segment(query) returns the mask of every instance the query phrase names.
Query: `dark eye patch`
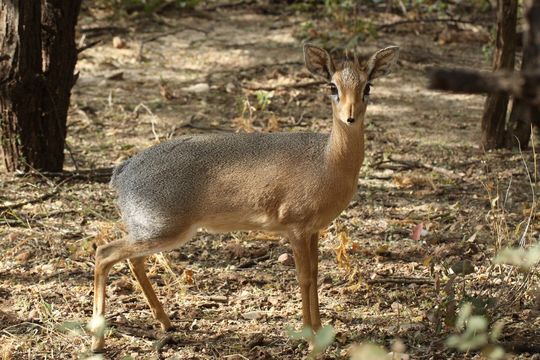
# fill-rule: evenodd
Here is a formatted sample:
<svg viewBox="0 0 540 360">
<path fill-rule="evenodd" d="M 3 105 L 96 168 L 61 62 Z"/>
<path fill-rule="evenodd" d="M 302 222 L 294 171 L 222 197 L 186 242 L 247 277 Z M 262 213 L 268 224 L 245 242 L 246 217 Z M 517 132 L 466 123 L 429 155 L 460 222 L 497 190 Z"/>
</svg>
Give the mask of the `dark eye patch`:
<svg viewBox="0 0 540 360">
<path fill-rule="evenodd" d="M 336 85 L 332 83 L 329 83 L 329 88 L 332 95 L 338 95 L 338 90 Z"/>
<path fill-rule="evenodd" d="M 369 96 L 370 92 L 370 91 L 372 84 L 368 82 L 365 87 L 364 90 L 363 96 L 365 96 L 363 97 Z"/>
</svg>

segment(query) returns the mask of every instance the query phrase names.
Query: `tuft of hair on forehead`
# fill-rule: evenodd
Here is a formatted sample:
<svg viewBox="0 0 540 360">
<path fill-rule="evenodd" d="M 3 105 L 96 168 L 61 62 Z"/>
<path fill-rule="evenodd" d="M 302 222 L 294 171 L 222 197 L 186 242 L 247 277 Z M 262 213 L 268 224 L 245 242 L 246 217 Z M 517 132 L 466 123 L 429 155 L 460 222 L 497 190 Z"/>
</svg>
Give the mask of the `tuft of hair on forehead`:
<svg viewBox="0 0 540 360">
<path fill-rule="evenodd" d="M 336 66 L 336 70 L 342 70 L 345 68 L 355 68 L 359 70 L 365 70 L 367 67 L 367 63 L 371 54 L 358 53 L 352 50 L 348 49 L 344 49 L 344 50 L 332 52 L 331 56 Z"/>
</svg>

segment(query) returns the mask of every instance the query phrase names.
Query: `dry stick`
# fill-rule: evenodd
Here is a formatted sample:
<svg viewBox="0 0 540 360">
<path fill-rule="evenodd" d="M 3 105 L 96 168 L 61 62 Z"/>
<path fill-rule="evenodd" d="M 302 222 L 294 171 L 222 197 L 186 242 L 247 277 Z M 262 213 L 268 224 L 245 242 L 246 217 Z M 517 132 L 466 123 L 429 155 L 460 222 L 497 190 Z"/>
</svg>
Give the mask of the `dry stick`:
<svg viewBox="0 0 540 360">
<path fill-rule="evenodd" d="M 159 120 L 155 114 L 143 103 L 139 103 L 135 108 L 133 111 L 133 113 L 137 114 L 140 107 L 141 108 L 142 108 L 147 111 L 147 112 L 151 117 L 151 130 L 154 136 L 154 140 L 159 143 L 160 142 L 160 138 L 156 131 L 155 126 L 156 120 Z"/>
<path fill-rule="evenodd" d="M 118 32 L 127 33 L 128 31 L 127 29 L 123 27 L 113 26 L 99 26 L 97 27 L 93 27 L 81 28 L 79 31 L 84 34 L 92 33 L 113 32 Z"/>
<path fill-rule="evenodd" d="M 104 178 L 111 178 L 113 168 L 103 168 L 95 170 L 80 170 L 72 172 L 68 171 L 56 172 L 34 172 L 22 174 L 19 176 L 38 176 L 43 177 L 48 180 L 51 178 L 58 178 L 63 179 L 67 181 L 80 179 L 81 180 L 95 180 L 100 181 Z"/>
<path fill-rule="evenodd" d="M 513 353 L 527 353 L 536 354 L 540 353 L 540 342 L 533 342 L 529 340 L 515 341 L 501 341 L 499 344 L 506 350 L 508 350 Z"/>
<path fill-rule="evenodd" d="M 249 84 L 243 85 L 243 88 L 245 88 L 249 90 L 262 90 L 269 91 L 279 89 L 302 88 L 313 86 L 320 85 L 327 83 L 326 81 L 322 81 L 318 80 L 320 81 L 313 81 L 301 83 L 289 84 L 281 84 L 270 86 L 257 86 Z"/>
<path fill-rule="evenodd" d="M 516 136 L 515 138 L 518 143 L 519 152 L 528 177 L 532 195 L 532 202 L 531 209 L 527 222 L 525 229 L 519 242 L 521 247 L 524 247 L 525 243 L 525 237 L 528 231 L 533 215 L 536 204 L 535 194 L 534 187 L 529 169 L 525 160 L 521 149 L 521 145 L 518 138 Z"/>
<path fill-rule="evenodd" d="M 42 195 L 36 198 L 21 202 L 11 205 L 4 205 L 0 206 L 0 211 L 9 210 L 11 210 L 25 206 L 25 205 L 37 203 L 48 199 L 52 197 L 58 193 L 60 189 L 56 187 L 50 192 Z"/>
<path fill-rule="evenodd" d="M 383 24 L 377 27 L 377 30 L 381 30 L 401 25 L 415 23 L 425 23 L 446 22 L 450 22 L 468 24 L 475 24 L 475 22 L 473 21 L 469 21 L 452 18 L 444 19 L 436 18 L 434 19 L 416 19 L 402 20 L 391 23 L 385 24 Z"/>
<path fill-rule="evenodd" d="M 519 150 L 522 161 L 528 177 L 532 195 L 532 203 L 530 213 L 528 218 L 527 223 L 519 242 L 520 246 L 523 247 L 525 246 L 525 238 L 528 232 L 533 215 L 536 203 L 534 188 L 531 175 L 529 169 L 522 152 L 520 143 L 518 138 L 515 137 L 518 143 Z M 517 285 L 515 283 L 512 287 L 511 296 L 509 301 L 504 305 L 510 306 L 517 301 L 522 292 L 527 286 L 530 282 L 533 270 L 529 269 L 522 282 Z M 508 277 L 510 276 L 511 272 L 510 272 L 505 280 L 508 281 Z M 516 290 L 516 285 L 518 287 Z"/>
<path fill-rule="evenodd" d="M 389 159 L 393 162 L 411 167 L 424 168 L 440 173 L 448 177 L 455 179 L 461 179 L 461 177 L 453 172 L 453 171 L 443 168 L 420 162 L 421 161 L 412 161 L 406 160 L 396 159 L 390 155 Z"/>
<path fill-rule="evenodd" d="M 175 34 L 182 31 L 187 30 L 191 30 L 201 32 L 208 36 L 209 31 L 187 25 L 183 25 L 179 28 L 175 29 L 158 34 L 150 36 L 141 40 L 137 57 L 138 62 L 142 61 L 143 57 L 143 49 L 145 44 L 156 40 L 162 37 Z"/>
<path fill-rule="evenodd" d="M 258 70 L 262 68 L 277 67 L 281 67 L 289 65 L 304 65 L 303 61 L 293 60 L 288 61 L 273 63 L 262 63 L 255 65 L 237 68 L 230 70 L 219 70 L 213 71 L 210 75 L 231 74 L 235 75 L 240 72 L 245 72 L 254 70 Z"/>
<path fill-rule="evenodd" d="M 496 309 L 500 309 L 504 306 L 509 307 L 515 303 L 518 299 L 522 293 L 524 289 L 528 286 L 532 277 L 533 271 L 532 269 L 529 269 L 524 278 L 520 283 L 512 285 L 509 298 L 506 302 L 502 302 L 498 305 Z M 531 175 L 529 169 L 522 152 L 519 139 L 515 137 L 518 143 L 519 150 L 521 158 L 529 180 L 529 184 L 531 188 L 532 198 L 532 204 L 530 213 L 528 218 L 527 223 L 519 242 L 520 246 L 524 248 L 525 242 L 525 238 L 529 228 L 533 216 L 536 203 L 534 188 Z M 492 319 L 492 323 L 503 317 L 502 313 L 501 315 Z M 510 275 L 512 274 L 513 267 L 506 277 L 505 282 L 507 282 Z M 534 158 L 536 157 L 534 153 Z M 536 168 L 536 162 L 535 165 Z"/>
<path fill-rule="evenodd" d="M 74 156 L 70 146 L 69 145 L 67 141 L 65 141 L 65 145 L 64 143 L 66 150 L 67 150 L 70 157 L 77 172 L 78 170 L 79 172 L 79 167 L 77 162 Z"/>
<path fill-rule="evenodd" d="M 406 284 L 431 284 L 429 285 L 435 284 L 435 281 L 431 279 L 425 278 L 409 278 L 405 277 L 401 278 L 397 278 L 393 277 L 394 278 L 388 278 L 372 279 L 365 281 L 369 284 L 381 284 L 385 283 Z"/>
<path fill-rule="evenodd" d="M 407 16 L 408 12 L 407 13 L 407 9 L 405 5 L 402 0 L 397 0 L 399 6 L 401 11 L 404 16 Z"/>
<path fill-rule="evenodd" d="M 148 330 L 122 325 L 115 324 L 116 331 L 123 335 L 128 336 L 135 336 L 141 338 L 145 338 L 153 340 L 159 340 L 160 338 L 159 333 L 158 335 L 157 331 L 152 330 Z"/>
<path fill-rule="evenodd" d="M 22 207 L 26 205 L 35 203 L 40 202 L 52 197 L 57 194 L 60 190 L 60 186 L 64 184 L 68 179 L 65 179 L 60 182 L 56 184 L 51 192 L 44 194 L 36 198 L 11 205 L 4 205 L 0 206 L 0 211 L 9 210 Z M 49 182 L 50 180 L 41 173 L 37 171 L 37 175 L 43 178 Z"/>
<path fill-rule="evenodd" d="M 40 171 L 42 172 L 35 171 L 27 173 L 21 174 L 15 174 L 15 176 L 23 177 L 26 176 L 38 176 L 43 178 L 47 180 L 52 177 L 56 177 L 64 179 L 66 178 L 73 179 L 86 179 L 90 180 L 95 177 L 100 177 L 111 176 L 113 168 L 109 167 L 110 168 L 102 168 L 91 170 L 65 171 Z"/>
<path fill-rule="evenodd" d="M 77 49 L 77 53 L 79 54 L 84 51 L 97 45 L 101 43 L 102 41 L 101 39 L 89 43 L 89 44 L 82 46 Z"/>
<path fill-rule="evenodd" d="M 242 0 L 237 2 L 221 4 L 201 9 L 200 10 L 200 11 L 211 12 L 216 10 L 220 8 L 228 8 L 235 7 L 243 5 L 250 5 L 256 3 L 256 1 L 254 0 Z"/>
</svg>

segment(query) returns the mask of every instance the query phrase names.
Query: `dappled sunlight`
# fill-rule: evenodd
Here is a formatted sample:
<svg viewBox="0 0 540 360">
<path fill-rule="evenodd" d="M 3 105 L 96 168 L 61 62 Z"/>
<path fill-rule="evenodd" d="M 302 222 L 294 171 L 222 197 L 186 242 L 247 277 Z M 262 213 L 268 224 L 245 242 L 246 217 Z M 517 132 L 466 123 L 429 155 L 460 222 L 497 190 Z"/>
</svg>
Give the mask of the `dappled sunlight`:
<svg viewBox="0 0 540 360">
<path fill-rule="evenodd" d="M 444 346 L 447 337 L 456 332 L 458 305 L 468 300 L 479 302 L 479 309 L 508 322 L 499 342 L 529 347 L 538 337 L 538 268 L 526 273 L 509 265 L 526 257 L 528 264 L 537 261 L 538 248 L 530 260 L 523 250 L 503 252 L 510 260 L 493 265 L 496 252 L 522 240 L 528 245 L 536 242 L 540 234 L 535 190 L 536 155 L 533 151 L 482 150 L 479 145 L 484 96 L 444 93 L 428 89 L 427 69 L 434 66 L 490 69 L 487 46 L 459 35 L 484 33 L 494 16 L 493 10 L 482 12 L 482 23 L 466 14 L 455 14 L 465 23 L 447 21 L 447 15 L 467 2 L 449 2 L 442 13 L 439 1 L 427 13 L 426 2 L 356 2 L 356 12 L 342 13 L 346 2 L 202 2 L 194 9 L 175 8 L 177 1 L 158 1 L 166 10 L 113 12 L 126 1 L 89 2 L 80 19 L 81 34 L 88 36 L 80 45 L 100 41 L 78 55 L 78 80 L 72 91 L 64 166 L 67 175 L 33 176 L 0 172 L 0 350 L 5 359 L 89 357 L 90 333 L 86 326 L 91 317 L 96 246 L 127 236 L 117 208 L 117 191 L 108 185 L 112 168 L 155 144 L 186 135 L 256 132 L 313 132 L 327 134 L 332 130 L 332 88 L 305 69 L 302 43 L 309 42 L 340 52 L 345 46 L 365 56 L 393 43 L 401 46 L 401 56 L 391 73 L 373 80 L 366 115 L 364 160 L 359 173 L 357 190 L 347 208 L 320 234 L 318 289 L 322 322 L 333 334 L 321 359 L 351 360 L 351 349 L 368 340 L 394 352 L 398 343 L 404 359 L 474 359 L 485 356 L 478 352 L 457 353 Z M 293 250 L 280 234 L 242 231 L 219 234 L 201 231 L 179 248 L 147 259 L 147 274 L 175 329 L 162 333 L 125 261 L 113 267 L 107 286 L 106 341 L 106 358 L 221 359 L 303 359 L 313 350 L 306 341 L 292 335 L 302 327 L 301 302 Z M 340 176 L 324 178 L 326 188 L 303 193 L 294 201 L 312 203 L 321 198 L 336 203 L 325 193 L 340 188 Z M 296 163 L 264 183 L 280 189 L 294 186 L 286 179 Z M 190 193 L 205 188 L 214 175 L 200 171 L 208 177 L 194 183 Z M 223 197 L 251 190 L 238 186 L 231 190 L 223 185 Z M 308 152 L 300 152 L 291 161 L 310 159 Z M 426 17 L 444 16 L 444 21 L 420 21 Z M 205 165 L 209 155 L 203 152 L 196 160 Z M 247 151 L 238 158 L 252 160 L 253 152 Z M 405 17 L 399 3 L 411 8 Z M 251 166 L 243 176 L 254 177 Z M 330 167 L 321 161 L 321 174 Z"/>
</svg>

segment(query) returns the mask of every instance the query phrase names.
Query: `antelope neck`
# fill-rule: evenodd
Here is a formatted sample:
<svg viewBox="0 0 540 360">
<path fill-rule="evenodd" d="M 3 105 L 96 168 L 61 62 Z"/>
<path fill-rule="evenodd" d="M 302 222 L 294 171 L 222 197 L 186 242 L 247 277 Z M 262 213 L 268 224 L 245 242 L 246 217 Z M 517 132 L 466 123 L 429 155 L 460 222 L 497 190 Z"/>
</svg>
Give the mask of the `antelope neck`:
<svg viewBox="0 0 540 360">
<path fill-rule="evenodd" d="M 364 130 L 363 119 L 356 120 L 361 124 L 353 126 L 348 125 L 340 122 L 340 120 L 333 118 L 333 124 L 327 144 L 326 153 L 327 161 L 330 168 L 344 172 L 348 175 L 356 177 L 359 171 L 364 158 Z"/>
</svg>

